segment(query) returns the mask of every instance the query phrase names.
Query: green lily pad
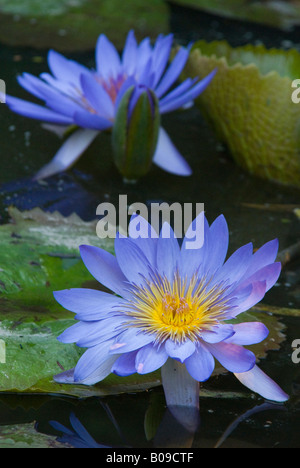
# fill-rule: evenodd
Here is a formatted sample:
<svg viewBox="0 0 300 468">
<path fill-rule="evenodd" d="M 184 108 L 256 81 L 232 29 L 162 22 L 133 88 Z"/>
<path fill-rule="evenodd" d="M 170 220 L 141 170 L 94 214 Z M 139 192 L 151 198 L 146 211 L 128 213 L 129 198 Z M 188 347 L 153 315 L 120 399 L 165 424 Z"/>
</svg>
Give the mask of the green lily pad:
<svg viewBox="0 0 300 468">
<path fill-rule="evenodd" d="M 226 144 L 234 160 L 242 167 L 251 173 L 263 178 L 294 186 L 300 187 L 300 105 L 292 101 L 292 82 L 300 77 L 300 54 L 295 50 L 286 51 L 273 49 L 268 50 L 263 46 L 245 46 L 232 49 L 226 41 L 215 41 L 210 43 L 199 41 L 194 45 L 183 76 L 198 76 L 202 78 L 217 67 L 217 73 L 212 82 L 196 101 L 214 129 L 218 138 Z"/>
<path fill-rule="evenodd" d="M 74 323 L 74 315 L 58 305 L 53 296 L 53 291 L 67 288 L 86 287 L 99 288 L 100 286 L 92 277 L 84 265 L 78 253 L 78 248 L 81 243 L 96 245 L 113 253 L 113 239 L 99 239 L 96 235 L 96 222 L 84 222 L 76 216 L 65 218 L 57 213 L 45 213 L 38 209 L 22 213 L 11 207 L 10 214 L 12 219 L 10 223 L 0 226 L 0 321 L 0 341 L 1 345 L 0 364 L 0 392 L 12 392 L 58 394 L 82 398 L 93 396 L 102 396 L 130 392 L 142 391 L 160 385 L 160 371 L 144 375 L 135 374 L 128 377 L 121 377 L 111 374 L 103 381 L 94 386 L 72 385 L 62 385 L 53 381 L 53 375 L 74 367 L 84 350 L 73 344 L 63 344 L 56 339 L 59 334 Z M 257 309 L 240 315 L 239 319 L 249 321 L 263 321 L 270 330 L 270 336 L 262 343 L 252 347 L 258 359 L 264 357 L 269 349 L 278 349 L 284 338 L 283 332 L 284 328 L 275 315 L 269 315 Z M 214 374 L 225 372 L 218 364 Z"/>
<path fill-rule="evenodd" d="M 102 33 L 106 34 L 121 51 L 128 30 L 135 29 L 136 33 L 139 38 L 147 36 L 155 37 L 160 33 L 168 33 L 168 12 L 167 7 L 162 0 L 154 0 L 150 2 L 144 2 L 144 0 L 128 0 L 124 2 L 120 0 L 104 0 L 100 2 L 96 0 L 48 0 L 44 1 L 34 0 L 0 0 L 0 42 L 15 46 L 29 46 L 37 49 L 44 48 L 52 48 L 62 51 L 80 51 L 94 48 L 98 36 Z"/>
<path fill-rule="evenodd" d="M 267 2 L 261 1 L 237 0 L 213 0 L 173 0 L 174 3 L 185 6 L 192 7 L 196 9 L 203 10 L 224 17 L 240 20 L 244 20 L 263 24 L 288 30 L 294 26 L 299 25 L 300 21 L 300 2 L 296 0 L 293 1 L 281 0 Z"/>
<path fill-rule="evenodd" d="M 37 432 L 34 426 L 34 423 L 29 423 L 25 424 L 10 425 L 0 426 L 0 448 L 72 448 L 70 445 L 56 441 L 57 437 L 40 433 Z"/>
</svg>

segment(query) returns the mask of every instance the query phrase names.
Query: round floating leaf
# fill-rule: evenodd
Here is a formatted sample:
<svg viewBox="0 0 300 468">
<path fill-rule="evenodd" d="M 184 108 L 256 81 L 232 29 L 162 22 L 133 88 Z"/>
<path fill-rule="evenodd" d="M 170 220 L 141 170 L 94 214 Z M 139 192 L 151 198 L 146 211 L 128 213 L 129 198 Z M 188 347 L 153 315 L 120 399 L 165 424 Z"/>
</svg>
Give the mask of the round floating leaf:
<svg viewBox="0 0 300 468">
<path fill-rule="evenodd" d="M 34 423 L 29 423 L 25 424 L 10 425 L 0 426 L 0 448 L 69 448 L 73 448 L 69 445 L 56 441 L 57 437 L 45 434 L 39 433 L 35 430 Z"/>
<path fill-rule="evenodd" d="M 195 101 L 212 124 L 219 139 L 227 145 L 236 162 L 251 173 L 264 178 L 300 187 L 300 105 L 292 101 L 292 82 L 300 77 L 300 54 L 295 50 L 286 51 L 273 49 L 268 50 L 263 46 L 247 46 L 235 48 L 230 47 L 226 41 L 215 41 L 210 44 L 200 40 L 193 47 L 184 75 L 204 77 L 217 67 L 218 72 L 209 86 Z"/>
</svg>

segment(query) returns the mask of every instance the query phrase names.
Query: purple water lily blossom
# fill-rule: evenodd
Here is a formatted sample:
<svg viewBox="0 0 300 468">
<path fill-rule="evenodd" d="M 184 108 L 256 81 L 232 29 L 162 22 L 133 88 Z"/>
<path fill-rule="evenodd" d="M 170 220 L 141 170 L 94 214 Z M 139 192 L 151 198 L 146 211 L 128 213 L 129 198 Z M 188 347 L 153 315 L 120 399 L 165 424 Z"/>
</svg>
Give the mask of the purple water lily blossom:
<svg viewBox="0 0 300 468">
<path fill-rule="evenodd" d="M 51 162 L 38 172 L 36 179 L 44 178 L 70 168 L 101 131 L 106 131 L 112 128 L 118 107 L 122 97 L 130 86 L 140 86 L 153 90 L 159 100 L 159 112 L 163 114 L 187 106 L 204 90 L 213 78 L 215 70 L 202 80 L 188 78 L 176 87 L 174 86 L 187 61 L 190 48 L 181 47 L 172 62 L 168 66 L 173 39 L 172 33 L 166 36 L 160 35 L 152 47 L 149 38 L 145 38 L 139 45 L 132 30 L 127 37 L 121 58 L 115 47 L 104 34 L 100 35 L 96 47 L 96 69 L 92 70 L 51 50 L 48 55 L 48 63 L 51 73 L 42 73 L 39 78 L 27 73 L 18 78 L 19 84 L 29 92 L 44 102 L 45 106 L 10 96 L 5 97 L 7 104 L 12 111 L 27 117 L 47 122 L 48 127 L 62 134 L 72 125 L 77 129 L 72 133 L 61 147 Z M 191 168 L 175 147 L 163 128 L 161 126 L 153 162 L 166 171 L 183 176 L 191 175 Z"/>
<path fill-rule="evenodd" d="M 239 379 L 245 385 L 268 400 L 285 401 L 288 397 L 280 387 L 257 367 L 255 354 L 242 346 L 260 342 L 266 338 L 268 331 L 265 325 L 259 322 L 231 323 L 237 316 L 259 302 L 278 279 L 282 265 L 275 261 L 278 249 L 278 240 L 272 240 L 253 253 L 252 243 L 246 244 L 237 250 L 226 260 L 229 239 L 228 226 L 222 214 L 210 226 L 202 212 L 191 224 L 180 246 L 171 228 L 165 223 L 159 235 L 141 216 L 133 216 L 130 221 L 128 238 L 120 235 L 115 240 L 115 256 L 97 247 L 85 245 L 80 247 L 81 258 L 95 279 L 114 293 L 88 289 L 72 289 L 55 292 L 54 296 L 61 305 L 76 314 L 75 319 L 79 321 L 63 332 L 58 339 L 64 343 L 75 343 L 81 347 L 88 348 L 80 358 L 75 368 L 55 376 L 56 382 L 85 384 L 90 385 L 99 382 L 112 372 L 124 377 L 134 373 L 145 374 L 162 368 L 162 381 L 166 392 L 174 392 L 174 386 L 168 384 L 173 362 L 180 369 L 184 368 L 191 388 L 194 382 L 206 381 L 212 374 L 216 360 Z M 188 248 L 188 243 L 196 229 L 204 229 L 204 243 L 196 249 Z"/>
</svg>

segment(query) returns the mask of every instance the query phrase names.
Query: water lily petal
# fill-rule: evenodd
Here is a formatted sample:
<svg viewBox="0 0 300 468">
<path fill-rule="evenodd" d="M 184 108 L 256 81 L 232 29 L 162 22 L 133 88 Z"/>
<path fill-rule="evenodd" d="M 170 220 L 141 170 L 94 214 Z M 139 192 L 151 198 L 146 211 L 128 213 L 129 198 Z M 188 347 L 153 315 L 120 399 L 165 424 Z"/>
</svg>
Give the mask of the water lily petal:
<svg viewBox="0 0 300 468">
<path fill-rule="evenodd" d="M 268 265 L 272 264 L 276 260 L 278 249 L 279 243 L 277 238 L 266 243 L 256 251 L 252 257 L 251 261 L 247 270 L 245 273 L 245 276 L 250 276 L 255 273 L 259 270 Z"/>
<path fill-rule="evenodd" d="M 156 93 L 159 98 L 161 98 L 175 82 L 179 76 L 183 69 L 189 56 L 190 48 L 184 48 L 180 48 L 172 62 L 163 77 L 156 89 Z"/>
<path fill-rule="evenodd" d="M 228 370 L 232 372 L 245 372 L 251 369 L 255 364 L 256 359 L 254 354 L 250 351 L 240 346 L 231 343 L 227 343 L 223 341 L 215 344 L 211 344 L 205 343 L 205 346 L 218 361 Z"/>
<path fill-rule="evenodd" d="M 142 332 L 137 328 L 128 328 L 117 337 L 111 345 L 109 351 L 111 354 L 126 353 L 139 349 L 154 341 L 153 336 L 149 334 Z"/>
<path fill-rule="evenodd" d="M 180 108 L 185 104 L 195 99 L 198 95 L 202 93 L 209 84 L 215 75 L 217 70 L 215 70 L 212 72 L 199 82 L 183 94 L 175 99 L 165 102 L 163 97 L 160 101 L 160 112 L 165 113 L 173 111 Z"/>
<path fill-rule="evenodd" d="M 128 33 L 122 55 L 122 61 L 123 69 L 127 71 L 128 76 L 130 76 L 134 74 L 136 69 L 136 65 L 138 48 L 137 42 L 133 30 L 132 30 Z"/>
<path fill-rule="evenodd" d="M 202 331 L 201 333 L 201 337 L 205 342 L 210 343 L 217 343 L 228 339 L 234 335 L 235 331 L 233 325 L 227 324 L 221 324 L 208 331 Z"/>
<path fill-rule="evenodd" d="M 161 230 L 159 238 L 157 242 L 157 269 L 161 276 L 169 279 L 169 281 L 173 281 L 174 275 L 178 268 L 180 257 L 180 248 L 174 232 L 170 226 L 166 221 Z"/>
<path fill-rule="evenodd" d="M 207 349 L 200 345 L 198 345 L 195 351 L 184 363 L 190 375 L 196 380 L 200 382 L 206 381 L 211 375 L 213 371 L 215 366 L 215 362 L 213 357 L 211 353 Z"/>
<path fill-rule="evenodd" d="M 34 119 L 45 121 L 51 123 L 66 125 L 70 125 L 74 123 L 74 119 L 69 116 L 63 115 L 56 112 L 43 106 L 26 101 L 25 100 L 6 95 L 6 103 L 11 110 L 21 115 Z"/>
<path fill-rule="evenodd" d="M 106 118 L 103 117 L 97 114 L 94 114 L 86 110 L 78 110 L 73 114 L 74 121 L 78 126 L 83 128 L 86 129 L 98 130 L 98 131 L 111 129 L 110 128 L 112 127 L 112 122 Z"/>
<path fill-rule="evenodd" d="M 96 81 L 95 77 L 90 74 L 81 75 L 81 83 L 84 94 L 93 108 L 94 108 L 98 115 L 105 117 L 108 120 L 113 119 L 115 112 L 114 105 L 111 98 L 107 92 L 100 83 Z"/>
<path fill-rule="evenodd" d="M 105 78 L 103 79 L 117 78 L 119 71 L 120 73 L 121 64 L 119 55 L 115 47 L 107 38 L 104 34 L 101 34 L 97 40 L 96 49 L 96 65 L 97 71 L 101 77 Z"/>
<path fill-rule="evenodd" d="M 171 140 L 163 128 L 161 127 L 159 131 L 158 141 L 155 153 L 153 157 L 153 163 L 160 167 L 168 172 L 178 175 L 185 176 L 190 176 L 192 172 L 191 168 L 173 144 Z"/>
<path fill-rule="evenodd" d="M 91 385 L 102 380 L 111 373 L 111 369 L 116 359 L 116 356 L 109 355 L 108 352 L 111 341 L 107 341 L 96 346 L 90 348 L 82 355 L 77 364 L 74 371 L 74 382 L 80 384 Z"/>
<path fill-rule="evenodd" d="M 98 135 L 98 131 L 85 129 L 79 129 L 74 132 L 64 143 L 51 161 L 38 172 L 34 178 L 36 180 L 46 178 L 62 171 L 64 171 L 74 164 L 76 161 L 96 137 Z"/>
<path fill-rule="evenodd" d="M 229 233 L 227 223 L 224 216 L 220 215 L 211 225 L 206 239 L 205 240 L 205 253 L 203 261 L 203 270 L 209 277 L 213 275 L 217 269 L 221 267 L 223 264 L 227 253 L 229 241 Z"/>
<path fill-rule="evenodd" d="M 251 390 L 259 394 L 265 398 L 272 401 L 283 402 L 288 400 L 289 396 L 268 376 L 257 366 L 255 366 L 247 372 L 234 374 L 240 382 Z"/>
<path fill-rule="evenodd" d="M 125 294 L 128 283 L 119 265 L 115 256 L 108 252 L 100 248 L 87 245 L 80 245 L 80 254 L 85 265 L 92 275 L 102 284 L 117 294 L 121 295 Z"/>
<path fill-rule="evenodd" d="M 173 340 L 172 339 L 168 339 L 165 344 L 165 349 L 168 354 L 171 358 L 177 359 L 181 362 L 183 362 L 188 358 L 195 352 L 195 344 L 191 341 L 188 338 L 185 342 L 181 343 L 177 343 Z"/>
<path fill-rule="evenodd" d="M 48 54 L 48 64 L 50 69 L 54 76 L 58 79 L 72 84 L 76 87 L 80 87 L 80 75 L 83 73 L 87 73 L 88 69 L 84 66 L 80 64 L 75 61 L 67 59 L 62 55 L 54 50 L 50 50 Z"/>
<path fill-rule="evenodd" d="M 233 343 L 237 345 L 249 345 L 262 342 L 268 335 L 269 331 L 263 323 L 259 322 L 243 322 L 245 323 L 240 323 L 232 326 L 234 330 L 235 334 L 227 339 L 226 338 L 226 342 Z"/>
<path fill-rule="evenodd" d="M 137 245 L 129 238 L 122 237 L 118 234 L 115 240 L 115 251 L 118 263 L 122 271 L 130 283 L 133 283 L 140 286 L 149 275 L 149 267 L 147 259 L 143 253 Z"/>
<path fill-rule="evenodd" d="M 136 371 L 140 374 L 144 374 L 148 373 L 153 372 L 163 366 L 168 358 L 168 354 L 163 346 L 158 347 L 151 343 L 139 349 L 136 355 L 135 361 L 135 365 Z"/>
<path fill-rule="evenodd" d="M 136 368 L 135 363 L 137 352 L 136 350 L 131 352 L 125 353 L 118 357 L 115 361 L 110 371 L 122 377 L 127 376 L 136 373 Z"/>
<path fill-rule="evenodd" d="M 100 320 L 107 317 L 107 316 L 115 311 L 124 303 L 123 299 L 111 294 L 105 292 L 87 288 L 75 288 L 71 289 L 61 290 L 53 293 L 57 302 L 67 309 L 77 314 L 75 317 L 78 320 L 91 321 Z"/>
<path fill-rule="evenodd" d="M 144 217 L 140 215 L 132 215 L 130 220 L 128 232 L 131 239 L 140 249 L 143 253 L 147 259 L 150 265 L 155 269 L 157 265 L 156 261 L 157 257 L 157 240 L 159 236 L 151 224 L 146 221 Z"/>
</svg>

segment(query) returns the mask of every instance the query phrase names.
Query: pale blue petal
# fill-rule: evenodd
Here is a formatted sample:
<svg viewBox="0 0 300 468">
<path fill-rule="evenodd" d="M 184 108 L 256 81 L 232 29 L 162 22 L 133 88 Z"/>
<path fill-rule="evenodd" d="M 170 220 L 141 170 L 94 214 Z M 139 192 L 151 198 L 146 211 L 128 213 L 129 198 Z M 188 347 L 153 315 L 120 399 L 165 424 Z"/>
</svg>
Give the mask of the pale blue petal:
<svg viewBox="0 0 300 468">
<path fill-rule="evenodd" d="M 48 177 L 65 170 L 72 166 L 92 142 L 96 137 L 98 135 L 98 131 L 86 129 L 79 129 L 74 132 L 63 144 L 52 160 L 37 173 L 34 178 L 35 180 L 42 179 Z"/>
<path fill-rule="evenodd" d="M 254 344 L 259 343 L 265 339 L 268 335 L 269 331 L 265 325 L 261 322 L 243 322 L 245 323 L 240 323 L 232 326 L 234 330 L 235 334 L 227 339 L 226 338 L 226 342 L 233 343 L 239 345 L 250 345 Z"/>
<path fill-rule="evenodd" d="M 244 275 L 248 277 L 256 272 L 262 268 L 275 262 L 277 256 L 279 243 L 277 238 L 266 243 L 253 254 L 251 261 L 247 270 Z"/>
<path fill-rule="evenodd" d="M 235 375 L 242 384 L 246 386 L 251 390 L 259 394 L 266 399 L 279 402 L 283 402 L 288 400 L 289 396 L 269 377 L 257 366 L 255 365 L 250 371 L 242 373 L 235 373 Z"/>
<path fill-rule="evenodd" d="M 255 282 L 266 282 L 266 292 L 275 284 L 279 277 L 281 270 L 281 262 L 277 262 L 266 266 L 257 271 L 252 275 L 246 279 L 242 279 L 239 288 L 243 288 Z"/>
<path fill-rule="evenodd" d="M 160 101 L 160 112 L 163 113 L 170 112 L 180 108 L 191 101 L 198 97 L 198 95 L 202 93 L 210 83 L 215 75 L 216 71 L 213 71 L 207 76 L 183 94 L 175 99 L 165 102 L 163 97 Z"/>
<path fill-rule="evenodd" d="M 168 358 L 168 354 L 163 346 L 158 347 L 151 343 L 138 350 L 135 360 L 135 365 L 137 373 L 141 374 L 145 374 L 153 372 L 163 366 Z"/>
<path fill-rule="evenodd" d="M 131 240 L 138 246 L 145 256 L 149 264 L 152 268 L 156 269 L 157 265 L 156 261 L 157 255 L 157 240 L 159 236 L 151 224 L 146 221 L 144 217 L 140 215 L 132 215 L 130 220 L 129 227 L 129 235 Z"/>
<path fill-rule="evenodd" d="M 104 34 L 101 34 L 97 40 L 96 49 L 96 65 L 97 71 L 105 80 L 109 80 L 111 78 L 116 78 L 120 72 L 121 68 L 121 64 L 119 55 L 115 47 L 107 38 Z"/>
<path fill-rule="evenodd" d="M 161 78 L 163 73 L 166 68 L 169 58 L 171 50 L 173 39 L 173 33 L 166 36 L 160 35 L 157 39 L 153 49 L 153 65 L 155 77 L 153 83 L 153 87 L 155 87 Z"/>
<path fill-rule="evenodd" d="M 71 98 L 63 94 L 56 89 L 52 87 L 38 78 L 29 74 L 25 73 L 17 79 L 19 84 L 28 91 L 39 98 L 45 101 L 45 105 L 49 108 L 58 113 L 72 118 L 75 111 L 81 110 L 82 106 Z"/>
<path fill-rule="evenodd" d="M 115 242 L 115 252 L 118 263 L 122 271 L 130 283 L 132 283 L 136 285 L 140 285 L 144 283 L 144 278 L 148 278 L 150 270 L 148 261 L 144 254 L 136 244 L 136 243 L 129 238 L 123 237 L 117 235 Z"/>
<path fill-rule="evenodd" d="M 120 295 L 125 294 L 128 283 L 118 264 L 116 257 L 110 253 L 100 248 L 87 245 L 80 245 L 80 254 L 85 265 L 90 272 L 98 281 L 109 289 Z"/>
<path fill-rule="evenodd" d="M 185 342 L 181 343 L 177 343 L 170 339 L 168 339 L 165 344 L 165 349 L 168 354 L 171 358 L 177 359 L 183 362 L 188 358 L 195 352 L 195 345 L 191 340 L 187 339 Z"/>
<path fill-rule="evenodd" d="M 85 288 L 74 288 L 53 292 L 54 296 L 57 302 L 67 309 L 77 314 L 75 317 L 78 320 L 91 321 L 100 320 L 115 312 L 124 304 L 124 300 L 112 294 L 97 290 Z"/>
<path fill-rule="evenodd" d="M 161 80 L 155 91 L 158 97 L 161 98 L 168 90 L 172 86 L 179 76 L 183 69 L 185 65 L 189 55 L 189 49 L 180 48 L 172 62 Z"/>
<path fill-rule="evenodd" d="M 82 109 L 75 112 L 73 116 L 74 120 L 75 123 L 80 127 L 87 129 L 98 130 L 98 131 L 107 130 L 111 128 L 112 126 L 112 122 L 106 118 L 103 117 L 97 114 L 92 113 L 86 110 Z"/>
<path fill-rule="evenodd" d="M 111 345 L 109 350 L 111 354 L 121 354 L 130 352 L 141 348 L 154 341 L 154 336 L 140 331 L 137 327 L 130 327 L 120 334 L 114 341 Z"/>
<path fill-rule="evenodd" d="M 255 364 L 256 359 L 254 354 L 250 351 L 240 346 L 231 343 L 227 343 L 223 341 L 215 344 L 211 344 L 205 343 L 205 346 L 211 353 L 220 363 L 223 366 L 228 370 L 232 372 L 245 372 L 251 369 Z"/>
<path fill-rule="evenodd" d="M 153 163 L 166 171 L 176 175 L 185 176 L 190 176 L 192 173 L 190 166 L 176 148 L 167 134 L 164 129 L 160 127 L 157 146 L 155 152 L 153 159 Z"/>
<path fill-rule="evenodd" d="M 95 77 L 90 74 L 86 74 L 81 76 L 81 83 L 84 95 L 87 99 L 98 115 L 102 116 L 109 120 L 113 119 L 115 111 L 113 103 L 110 96 L 100 83 L 96 81 Z"/>
<path fill-rule="evenodd" d="M 136 67 L 137 57 L 138 47 L 136 39 L 133 30 L 132 30 L 130 31 L 129 31 L 123 51 L 122 57 L 122 61 L 124 72 L 129 76 L 135 73 Z"/>
<path fill-rule="evenodd" d="M 252 285 L 251 291 L 248 296 L 245 300 L 241 300 L 239 304 L 235 304 L 235 305 L 234 309 L 229 313 L 231 313 L 231 317 L 235 317 L 239 314 L 249 309 L 262 300 L 265 294 L 266 290 L 266 285 L 265 281 L 260 281 L 262 282 L 255 282 L 250 285 L 251 287 Z M 232 295 L 236 294 L 233 291 Z"/>
<path fill-rule="evenodd" d="M 221 281 L 225 281 L 229 284 L 236 284 L 242 277 L 249 266 L 252 258 L 253 248 L 252 243 L 248 243 L 235 251 L 229 258 L 215 275 L 213 281 L 214 284 Z"/>
<path fill-rule="evenodd" d="M 229 233 L 227 223 L 224 216 L 220 215 L 211 225 L 209 229 L 208 235 L 205 241 L 205 255 L 203 261 L 204 262 L 203 269 L 205 275 L 206 273 L 209 277 L 214 274 L 216 270 L 222 266 L 225 260 L 228 248 L 229 240 Z"/>
<path fill-rule="evenodd" d="M 136 349 L 135 351 L 130 352 L 123 354 L 117 358 L 112 367 L 111 372 L 123 377 L 126 376 L 136 373 L 135 361 L 137 353 Z"/>
<path fill-rule="evenodd" d="M 52 110 L 37 104 L 32 103 L 21 99 L 6 95 L 6 103 L 11 110 L 23 116 L 35 119 L 58 124 L 65 125 L 69 125 L 74 124 L 74 119 L 69 116 L 63 115 Z"/>
<path fill-rule="evenodd" d="M 178 268 L 180 257 L 180 248 L 174 232 L 170 226 L 166 221 L 161 230 L 159 238 L 157 244 L 157 270 L 161 277 L 166 277 L 170 281 L 172 281 L 176 272 Z"/>
<path fill-rule="evenodd" d="M 215 327 L 210 331 L 202 331 L 201 333 L 201 337 L 205 342 L 210 343 L 217 343 L 226 340 L 234 335 L 235 331 L 234 330 L 233 325 L 227 324 L 222 324 L 224 325 L 219 325 Z"/>
<path fill-rule="evenodd" d="M 199 344 L 196 348 L 195 352 L 185 361 L 185 365 L 190 375 L 196 380 L 200 382 L 206 381 L 211 375 L 213 371 L 215 366 L 215 362 L 213 356 L 209 351 Z"/>
<path fill-rule="evenodd" d="M 80 75 L 83 73 L 87 73 L 88 69 L 84 66 L 72 60 L 67 59 L 62 55 L 56 51 L 50 50 L 48 54 L 48 64 L 50 69 L 55 77 L 63 82 L 67 82 L 73 84 L 76 88 L 80 87 Z"/>
<path fill-rule="evenodd" d="M 111 368 L 117 357 L 108 354 L 110 345 L 113 341 L 107 341 L 98 345 L 88 349 L 80 358 L 75 368 L 74 375 L 74 382 L 89 385 L 96 383 L 102 380 L 111 373 Z"/>
</svg>

